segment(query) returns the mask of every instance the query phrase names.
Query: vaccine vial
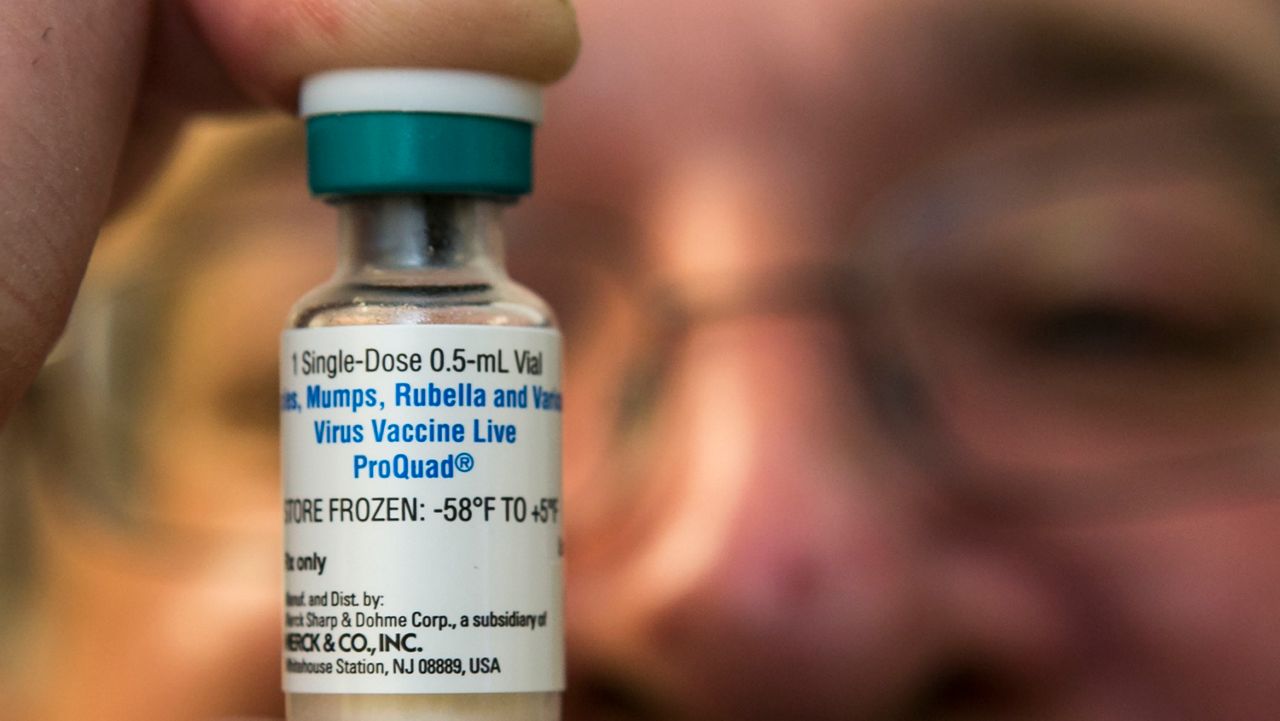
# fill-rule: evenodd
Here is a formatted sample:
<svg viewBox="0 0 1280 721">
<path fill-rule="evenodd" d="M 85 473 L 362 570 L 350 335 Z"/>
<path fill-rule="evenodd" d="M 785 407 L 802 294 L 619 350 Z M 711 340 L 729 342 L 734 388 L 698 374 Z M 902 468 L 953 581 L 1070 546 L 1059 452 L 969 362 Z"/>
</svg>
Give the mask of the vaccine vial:
<svg viewBox="0 0 1280 721">
<path fill-rule="evenodd" d="M 560 468 L 560 337 L 548 305 L 508 277 L 503 258 L 502 209 L 530 190 L 532 134 L 541 112 L 540 88 L 522 81 L 466 71 L 372 69 L 327 72 L 305 80 L 300 103 L 308 134 L 308 175 L 312 192 L 339 208 L 340 261 L 335 276 L 297 302 L 281 339 L 281 413 L 285 540 L 284 573 L 283 683 L 291 721 L 509 720 L 552 721 L 559 718 L 564 666 Z"/>
</svg>

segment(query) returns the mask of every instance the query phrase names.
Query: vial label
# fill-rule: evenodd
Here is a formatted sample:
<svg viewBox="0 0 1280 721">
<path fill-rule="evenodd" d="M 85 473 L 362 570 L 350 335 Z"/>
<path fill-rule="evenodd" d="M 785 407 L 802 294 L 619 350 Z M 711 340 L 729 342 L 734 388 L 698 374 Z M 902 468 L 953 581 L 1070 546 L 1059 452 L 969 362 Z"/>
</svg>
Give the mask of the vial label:
<svg viewBox="0 0 1280 721">
<path fill-rule="evenodd" d="M 553 330 L 475 326 L 357 326 L 290 330 L 283 334 L 281 397 L 285 538 L 284 690 L 293 693 L 472 693 L 560 691 L 564 686 L 560 453 L 561 428 L 560 335 Z"/>
</svg>

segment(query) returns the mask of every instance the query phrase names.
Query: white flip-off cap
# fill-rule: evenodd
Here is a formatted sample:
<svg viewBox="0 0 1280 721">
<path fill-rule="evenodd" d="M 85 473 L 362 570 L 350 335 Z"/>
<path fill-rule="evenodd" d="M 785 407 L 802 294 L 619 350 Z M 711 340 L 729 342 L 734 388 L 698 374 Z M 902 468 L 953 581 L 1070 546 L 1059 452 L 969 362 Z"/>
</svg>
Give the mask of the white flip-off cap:
<svg viewBox="0 0 1280 721">
<path fill-rule="evenodd" d="M 437 69 L 376 68 L 327 71 L 310 76 L 303 81 L 300 96 L 300 115 L 305 118 L 320 115 L 365 112 L 420 112 L 486 116 L 511 119 L 536 124 L 542 120 L 542 90 L 536 83 L 477 71 Z"/>
</svg>

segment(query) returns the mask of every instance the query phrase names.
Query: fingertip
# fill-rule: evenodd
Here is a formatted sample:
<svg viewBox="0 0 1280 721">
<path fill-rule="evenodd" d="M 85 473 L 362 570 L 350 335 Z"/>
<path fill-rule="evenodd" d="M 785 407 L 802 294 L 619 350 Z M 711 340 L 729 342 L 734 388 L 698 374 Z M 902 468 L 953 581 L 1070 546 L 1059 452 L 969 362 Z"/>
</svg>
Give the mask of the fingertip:
<svg viewBox="0 0 1280 721">
<path fill-rule="evenodd" d="M 427 0 L 186 0 L 189 12 L 210 46 L 241 90 L 257 101 L 294 109 L 301 78 L 323 70 L 345 67 L 449 67 L 500 73 L 547 84 L 564 77 L 575 61 L 580 43 L 573 6 L 564 0 Z"/>
</svg>

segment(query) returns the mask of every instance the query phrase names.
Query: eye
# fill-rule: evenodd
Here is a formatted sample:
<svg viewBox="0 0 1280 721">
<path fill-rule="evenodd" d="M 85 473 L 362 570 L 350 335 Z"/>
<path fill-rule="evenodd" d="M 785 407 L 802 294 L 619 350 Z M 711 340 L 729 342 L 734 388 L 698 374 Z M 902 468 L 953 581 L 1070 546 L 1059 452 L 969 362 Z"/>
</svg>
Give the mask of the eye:
<svg viewBox="0 0 1280 721">
<path fill-rule="evenodd" d="M 243 376 L 230 383 L 221 396 L 218 406 L 222 420 L 230 427 L 246 431 L 273 435 L 278 433 L 279 419 L 279 385 L 277 375 L 273 372 Z"/>
<path fill-rule="evenodd" d="M 1018 332 L 1018 340 L 1024 349 L 1037 357 L 1098 362 L 1222 361 L 1237 357 L 1269 334 L 1260 321 L 1243 318 L 1225 318 L 1209 325 L 1147 308 L 1103 301 L 1071 305 L 1043 312 L 1030 318 Z"/>
</svg>

